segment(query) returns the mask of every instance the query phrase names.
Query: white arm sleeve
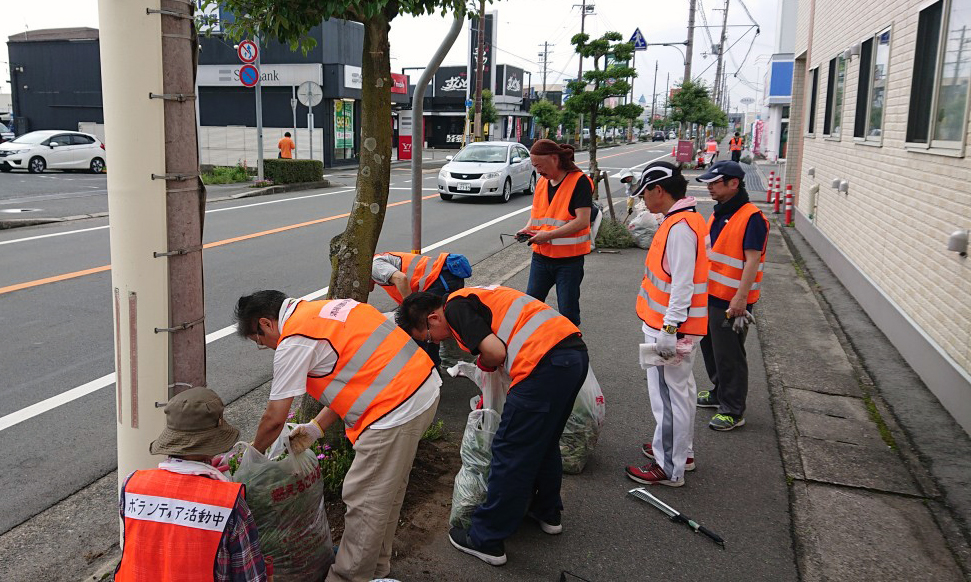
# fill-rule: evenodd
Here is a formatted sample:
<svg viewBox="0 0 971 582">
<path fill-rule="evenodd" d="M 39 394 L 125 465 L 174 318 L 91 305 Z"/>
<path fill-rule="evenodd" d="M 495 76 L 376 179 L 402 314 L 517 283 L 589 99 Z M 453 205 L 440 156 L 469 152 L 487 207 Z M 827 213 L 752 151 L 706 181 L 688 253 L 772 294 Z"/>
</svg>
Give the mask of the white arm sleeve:
<svg viewBox="0 0 971 582">
<path fill-rule="evenodd" d="M 697 252 L 697 237 L 686 222 L 680 222 L 672 227 L 668 235 L 665 251 L 665 257 L 672 280 L 669 303 L 663 322 L 667 325 L 678 325 L 686 321 L 694 289 L 693 279 Z"/>
</svg>

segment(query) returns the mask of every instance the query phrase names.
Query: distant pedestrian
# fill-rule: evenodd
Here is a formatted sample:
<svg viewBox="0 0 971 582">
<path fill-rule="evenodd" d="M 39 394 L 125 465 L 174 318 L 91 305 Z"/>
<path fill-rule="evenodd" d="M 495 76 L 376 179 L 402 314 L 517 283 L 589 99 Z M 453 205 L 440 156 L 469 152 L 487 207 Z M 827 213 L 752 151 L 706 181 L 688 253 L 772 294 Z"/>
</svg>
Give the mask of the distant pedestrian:
<svg viewBox="0 0 971 582">
<path fill-rule="evenodd" d="M 450 294 L 447 299 L 421 292 L 410 295 L 398 310 L 397 321 L 415 340 L 439 341 L 453 337 L 464 351 L 477 355 L 476 363 L 483 371 L 492 372 L 500 365 L 509 373 L 511 384 L 493 442 L 486 501 L 473 512 L 470 529 L 452 528 L 449 533 L 450 543 L 457 549 L 494 566 L 506 563 L 504 541 L 516 531 L 525 516 L 530 516 L 547 535 L 562 533 L 561 510 L 562 461 L 559 440 L 587 373 L 589 358 L 578 328 L 546 304 L 511 288 L 491 286 L 465 288 Z"/>
<path fill-rule="evenodd" d="M 638 194 L 642 196 L 649 211 L 665 215 L 647 253 L 644 274 L 636 301 L 636 313 L 641 320 L 645 343 L 655 344 L 658 355 L 665 358 L 677 358 L 677 343 L 690 343 L 690 351 L 681 354 L 679 363 L 651 367 L 646 371 L 651 406 L 656 424 L 652 441 L 642 445 L 641 453 L 653 462 L 645 466 L 631 465 L 625 470 L 630 479 L 647 485 L 661 484 L 676 487 L 684 485 L 684 473 L 694 469 L 693 439 L 697 392 L 693 371 L 695 348 L 708 329 L 707 287 L 709 263 L 706 253 L 707 226 L 692 197 L 686 197 L 687 182 L 677 167 L 668 162 L 655 162 L 644 171 L 638 184 Z"/>
<path fill-rule="evenodd" d="M 535 141 L 530 151 L 531 162 L 541 177 L 536 185 L 530 218 L 526 226 L 518 232 L 533 236 L 529 241 L 533 248 L 532 260 L 526 294 L 544 302 L 555 284 L 558 310 L 576 325 L 580 325 L 580 288 L 584 273 L 584 256 L 591 252 L 591 215 L 593 183 L 574 163 L 574 147 L 565 144 L 561 145 L 547 139 Z"/>
<path fill-rule="evenodd" d="M 229 580 L 243 582 L 261 582 L 268 579 L 254 519 L 245 499 L 243 485 L 232 482 L 211 464 L 214 456 L 227 451 L 238 441 L 239 431 L 223 419 L 223 403 L 217 394 L 208 388 L 196 387 L 182 392 L 171 399 L 164 408 L 166 428 L 149 447 L 151 454 L 168 456 L 156 469 L 135 471 L 125 479 L 120 492 L 120 511 L 124 526 L 124 551 L 113 580 L 174 582 L 188 580 Z M 194 518 L 208 513 L 208 520 Z"/>
<path fill-rule="evenodd" d="M 759 299 L 769 224 L 762 212 L 750 200 L 744 184 L 744 172 L 738 163 L 722 160 L 696 180 L 707 184 L 710 195 L 716 202 L 713 214 L 709 220 L 710 252 L 710 269 L 708 287 L 708 334 L 701 343 L 706 369 L 714 388 L 698 393 L 698 407 L 717 407 L 718 411 L 710 421 L 709 427 L 724 432 L 743 425 L 748 387 L 748 368 L 745 343 L 754 305 Z"/>
<path fill-rule="evenodd" d="M 279 153 L 278 157 L 282 159 L 292 159 L 296 148 L 295 142 L 292 140 L 290 132 L 285 132 L 284 137 L 279 140 L 278 145 Z"/>
<path fill-rule="evenodd" d="M 731 154 L 731 161 L 736 162 L 740 162 L 740 159 L 744 143 L 743 139 L 738 132 L 735 132 L 734 136 L 729 143 L 729 147 Z"/>
</svg>

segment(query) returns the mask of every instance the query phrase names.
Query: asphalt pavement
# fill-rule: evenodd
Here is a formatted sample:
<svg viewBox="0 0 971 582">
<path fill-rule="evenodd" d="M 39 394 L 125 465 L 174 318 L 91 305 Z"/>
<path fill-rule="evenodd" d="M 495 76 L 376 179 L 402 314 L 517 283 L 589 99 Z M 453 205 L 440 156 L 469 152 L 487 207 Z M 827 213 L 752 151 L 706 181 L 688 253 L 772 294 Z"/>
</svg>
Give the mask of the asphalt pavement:
<svg viewBox="0 0 971 582">
<path fill-rule="evenodd" d="M 0 445 L 8 465 L 22 469 L 0 473 L 0 489 L 8 492 L 0 502 L 0 534 L 114 470 L 113 343 L 107 218 L 93 219 L 0 231 L 0 324 L 19 339 L 0 345 Z M 207 208 L 204 261 L 208 334 L 230 327 L 234 302 L 241 295 L 263 288 L 279 288 L 297 297 L 320 290 L 329 280 L 328 241 L 343 230 L 354 195 L 353 186 L 212 203 Z M 499 232 L 513 232 L 524 225 L 531 199 L 520 194 L 504 205 L 485 198 L 457 198 L 451 202 L 440 201 L 434 188 L 437 168 L 424 175 L 423 238 L 426 248 L 453 236 L 446 248 L 478 262 L 500 249 Z M 268 380 L 270 356 L 254 353 L 232 335 L 224 338 L 211 337 L 207 347 L 208 383 L 230 402 Z M 404 166 L 393 169 L 388 211 L 378 248 L 392 250 L 410 249 L 410 170 Z M 639 144 L 602 151 L 601 163 L 636 165 L 661 155 L 662 148 Z M 65 403 L 49 401 L 71 393 L 90 392 Z"/>
</svg>

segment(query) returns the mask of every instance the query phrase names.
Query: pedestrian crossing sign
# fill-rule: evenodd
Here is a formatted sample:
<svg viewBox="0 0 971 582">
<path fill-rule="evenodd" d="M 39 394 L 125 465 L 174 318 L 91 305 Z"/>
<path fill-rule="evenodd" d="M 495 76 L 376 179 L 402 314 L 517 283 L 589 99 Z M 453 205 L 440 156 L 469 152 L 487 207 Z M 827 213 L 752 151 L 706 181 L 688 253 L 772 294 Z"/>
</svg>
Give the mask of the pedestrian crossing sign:
<svg viewBox="0 0 971 582">
<path fill-rule="evenodd" d="M 636 28 L 632 36 L 629 41 L 634 44 L 634 51 L 647 51 L 647 45 L 646 41 L 641 32 L 639 28 Z"/>
</svg>

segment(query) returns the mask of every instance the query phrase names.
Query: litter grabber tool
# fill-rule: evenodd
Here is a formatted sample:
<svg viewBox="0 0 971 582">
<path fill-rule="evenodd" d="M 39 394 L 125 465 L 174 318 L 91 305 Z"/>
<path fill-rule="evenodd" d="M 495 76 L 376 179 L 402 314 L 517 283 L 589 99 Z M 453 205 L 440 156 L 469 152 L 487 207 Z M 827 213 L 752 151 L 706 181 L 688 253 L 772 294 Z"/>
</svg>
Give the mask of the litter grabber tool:
<svg viewBox="0 0 971 582">
<path fill-rule="evenodd" d="M 722 538 L 710 530 L 694 521 L 671 507 L 642 487 L 629 490 L 628 494 L 652 505 L 670 517 L 671 521 L 683 523 L 688 526 L 696 533 L 700 532 L 708 537 L 723 548 L 725 547 L 725 543 Z"/>
<path fill-rule="evenodd" d="M 511 234 L 501 233 L 499 236 L 501 245 L 505 245 L 504 238 L 502 237 L 509 237 L 514 238 L 517 243 L 527 242 L 529 245 L 533 243 L 529 242 L 532 237 L 525 233 L 521 233 Z"/>
</svg>

